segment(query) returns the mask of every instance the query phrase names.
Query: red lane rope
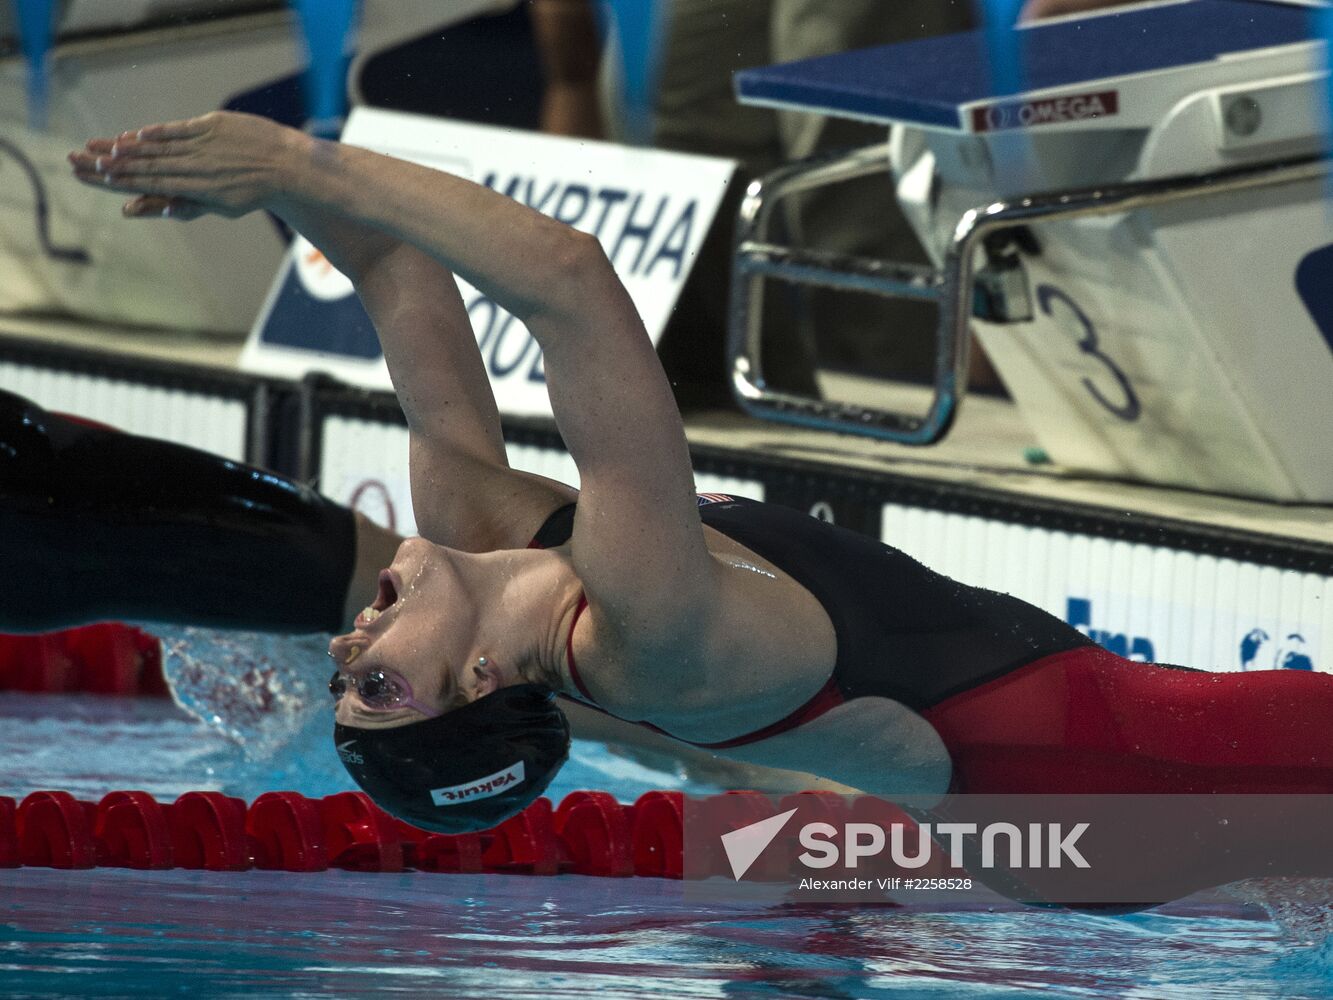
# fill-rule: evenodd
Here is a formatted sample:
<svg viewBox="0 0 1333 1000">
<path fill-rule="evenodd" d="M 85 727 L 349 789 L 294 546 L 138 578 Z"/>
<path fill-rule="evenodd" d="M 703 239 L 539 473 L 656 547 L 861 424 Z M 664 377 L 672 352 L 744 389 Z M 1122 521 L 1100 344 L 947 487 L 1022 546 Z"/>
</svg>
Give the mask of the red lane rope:
<svg viewBox="0 0 1333 1000">
<path fill-rule="evenodd" d="M 113 791 L 96 803 L 77 800 L 65 791 L 37 791 L 20 801 L 0 796 L 0 867 L 96 868 L 319 871 L 330 869 L 552 875 L 562 873 L 615 877 L 682 878 L 682 792 L 653 790 L 626 806 L 605 792 L 581 791 L 568 794 L 556 808 L 546 797 L 491 831 L 462 835 L 440 835 L 417 829 L 384 813 L 361 792 L 346 792 L 315 800 L 291 791 L 268 792 L 250 803 L 216 792 L 187 792 L 169 804 L 141 791 Z"/>
<path fill-rule="evenodd" d="M 145 632 L 118 623 L 101 623 L 52 633 L 25 635 L 0 635 L 0 689 L 37 693 L 61 693 L 86 692 L 108 695 L 167 697 L 170 693 L 162 672 L 159 639 Z"/>
</svg>

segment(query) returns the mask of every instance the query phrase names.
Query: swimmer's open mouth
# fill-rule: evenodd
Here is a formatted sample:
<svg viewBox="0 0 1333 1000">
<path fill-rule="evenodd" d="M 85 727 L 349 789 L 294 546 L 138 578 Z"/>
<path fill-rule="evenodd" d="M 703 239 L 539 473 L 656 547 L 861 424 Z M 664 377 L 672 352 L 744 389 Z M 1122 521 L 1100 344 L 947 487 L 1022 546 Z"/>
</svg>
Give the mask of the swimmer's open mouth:
<svg viewBox="0 0 1333 1000">
<path fill-rule="evenodd" d="M 371 605 L 364 609 L 358 617 L 358 624 L 363 626 L 372 623 L 379 618 L 381 614 L 395 603 L 398 599 L 398 586 L 394 575 L 391 570 L 386 569 L 380 572 L 378 580 L 378 592 L 375 599 Z"/>
<path fill-rule="evenodd" d="M 371 605 L 374 610 L 382 612 L 397 601 L 398 594 L 394 576 L 391 570 L 386 569 L 381 571 L 378 580 L 379 589 L 376 599 Z"/>
</svg>

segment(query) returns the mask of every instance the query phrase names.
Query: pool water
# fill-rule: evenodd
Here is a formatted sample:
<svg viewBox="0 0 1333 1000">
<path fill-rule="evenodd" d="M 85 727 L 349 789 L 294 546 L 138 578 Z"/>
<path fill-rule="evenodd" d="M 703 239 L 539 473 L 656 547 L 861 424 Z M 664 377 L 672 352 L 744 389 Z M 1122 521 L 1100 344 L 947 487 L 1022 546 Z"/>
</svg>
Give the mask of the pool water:
<svg viewBox="0 0 1333 1000">
<path fill-rule="evenodd" d="M 1115 917 L 1002 907 L 982 912 L 922 912 L 909 909 L 686 903 L 679 881 L 484 875 L 90 870 L 0 870 L 0 996 L 225 996 L 340 997 L 386 994 L 515 1000 L 527 998 L 764 997 L 805 998 L 951 997 L 1308 998 L 1333 996 L 1333 928 L 1328 921 L 1329 885 L 1293 883 L 1248 889 L 1267 894 L 1268 910 L 1229 896 L 1192 900 L 1147 913 Z M 109 790 L 139 788 L 166 800 L 190 789 L 217 789 L 249 799 L 278 787 L 321 796 L 350 786 L 329 749 L 327 707 L 313 700 L 285 718 L 285 737 L 190 714 L 168 701 L 0 693 L 0 794 L 18 797 L 41 788 L 60 788 L 94 801 Z M 706 791 L 663 765 L 614 757 L 595 744 L 577 743 L 553 797 L 580 787 L 603 787 L 627 802 L 652 786 Z"/>
<path fill-rule="evenodd" d="M 342 997 L 389 993 L 466 998 L 810 997 L 815 998 L 1062 996 L 1172 998 L 1326 997 L 1333 991 L 1328 946 L 1295 944 L 1272 922 L 1178 912 L 1115 918 L 1030 911 L 943 914 L 869 909 L 699 908 L 681 903 L 679 884 L 665 881 L 417 874 L 137 872 L 111 869 L 73 872 L 21 868 L 0 873 L 0 995 L 14 996 L 229 996 Z"/>
</svg>

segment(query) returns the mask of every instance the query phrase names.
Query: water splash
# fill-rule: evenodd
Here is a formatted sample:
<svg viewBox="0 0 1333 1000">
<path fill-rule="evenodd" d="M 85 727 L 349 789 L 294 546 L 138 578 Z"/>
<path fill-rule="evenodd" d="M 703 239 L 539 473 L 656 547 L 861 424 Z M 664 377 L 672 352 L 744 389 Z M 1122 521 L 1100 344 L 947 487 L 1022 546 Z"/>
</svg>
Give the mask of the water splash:
<svg viewBox="0 0 1333 1000">
<path fill-rule="evenodd" d="M 1226 894 L 1262 907 L 1278 930 L 1278 938 L 1283 948 L 1278 960 L 1278 973 L 1291 978 L 1317 976 L 1327 979 L 1333 984 L 1333 879 L 1301 878 L 1247 879 L 1225 887 Z"/>
<path fill-rule="evenodd" d="M 249 799 L 270 790 L 289 789 L 314 797 L 355 788 L 332 750 L 332 715 L 325 683 L 328 675 L 327 636 L 229 632 L 204 628 L 150 625 L 143 627 L 162 639 L 164 673 L 178 706 L 226 740 L 203 759 L 211 774 L 228 793 Z M 691 779 L 683 769 L 658 755 L 642 752 L 630 758 L 592 741 L 574 740 L 569 760 L 547 792 L 554 799 L 581 788 L 606 788 L 623 801 L 630 801 L 649 789 L 672 788 L 701 793 L 718 790 L 712 783 Z"/>
<path fill-rule="evenodd" d="M 235 632 L 193 627 L 146 626 L 162 639 L 163 671 L 177 705 L 227 739 L 228 744 L 208 760 L 227 791 L 245 797 L 280 788 L 300 791 L 308 795 L 326 795 L 354 787 L 330 748 L 332 720 L 324 684 L 327 672 L 327 636 Z"/>
<path fill-rule="evenodd" d="M 178 705 L 234 742 L 252 759 L 268 758 L 291 738 L 315 704 L 311 681 L 326 661 L 327 638 L 321 635 L 298 636 L 222 631 L 204 628 L 148 626 L 162 641 L 163 671 Z"/>
</svg>

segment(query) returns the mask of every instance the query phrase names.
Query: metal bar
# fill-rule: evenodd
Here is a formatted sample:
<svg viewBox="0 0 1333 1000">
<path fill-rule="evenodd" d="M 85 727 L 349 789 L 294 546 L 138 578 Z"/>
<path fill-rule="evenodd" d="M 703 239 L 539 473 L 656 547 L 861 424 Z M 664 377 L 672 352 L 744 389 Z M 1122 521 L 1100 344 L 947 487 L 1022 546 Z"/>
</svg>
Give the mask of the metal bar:
<svg viewBox="0 0 1333 1000">
<path fill-rule="evenodd" d="M 1315 180 L 1330 173 L 1329 161 L 1318 155 L 1216 172 L 1033 195 L 994 203 L 964 213 L 955 229 L 941 275 L 909 274 L 908 266 L 859 258 L 839 259 L 837 255 L 772 246 L 763 240 L 776 200 L 791 193 L 865 174 L 884 147 L 874 147 L 838 159 L 793 165 L 752 184 L 743 205 L 734 270 L 728 352 L 734 394 L 748 412 L 763 419 L 917 445 L 935 443 L 948 432 L 965 392 L 977 251 L 984 237 L 1003 229 L 1027 224 L 1118 214 L 1189 200 Z M 761 281 L 771 275 L 793 282 L 894 294 L 889 288 L 895 280 L 907 279 L 913 290 L 908 297 L 934 299 L 940 302 L 934 393 L 927 413 L 922 417 L 771 391 L 763 380 L 760 352 Z M 850 276 L 833 278 L 819 270 L 851 261 L 854 271 Z"/>
<path fill-rule="evenodd" d="M 836 255 L 777 246 L 767 240 L 772 216 L 781 200 L 803 192 L 887 170 L 888 145 L 882 144 L 838 155 L 821 157 L 786 166 L 752 182 L 739 210 L 728 343 L 728 356 L 734 395 L 748 412 L 765 419 L 819 429 L 849 432 L 878 438 L 924 444 L 943 435 L 935 426 L 925 427 L 920 416 L 820 400 L 770 389 L 763 378 L 761 352 L 762 282 L 768 277 L 780 277 L 790 282 L 869 291 L 878 294 L 941 301 L 947 289 L 929 269 L 861 258 L 838 259 Z M 957 368 L 951 356 L 937 366 L 936 386 L 952 379 L 939 373 Z M 952 414 L 952 396 L 945 398 L 943 413 Z M 939 389 L 928 418 L 940 407 Z M 854 268 L 850 276 L 838 269 L 849 262 Z"/>
<path fill-rule="evenodd" d="M 939 274 L 929 266 L 901 264 L 872 258 L 844 255 L 812 249 L 798 249 L 765 243 L 747 242 L 738 248 L 738 266 L 746 273 L 808 285 L 866 292 L 891 297 L 937 301 L 941 298 L 943 282 Z"/>
<path fill-rule="evenodd" d="M 1332 164 L 1321 154 L 1203 174 L 1180 176 L 1027 196 L 999 202 L 964 213 L 955 231 L 955 246 L 967 233 L 975 231 L 978 238 L 992 231 L 1038 220 L 1045 222 L 1078 217 L 1108 215 L 1154 207 L 1195 197 L 1209 197 L 1314 180 L 1328 173 Z"/>
</svg>

